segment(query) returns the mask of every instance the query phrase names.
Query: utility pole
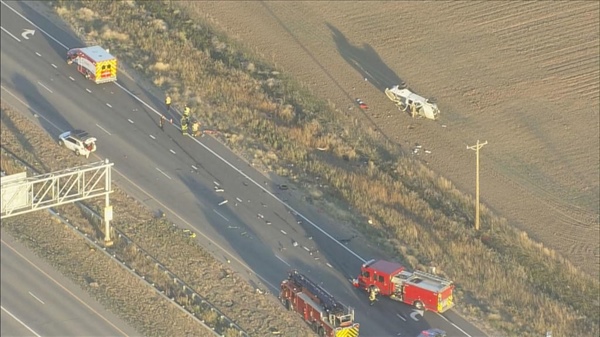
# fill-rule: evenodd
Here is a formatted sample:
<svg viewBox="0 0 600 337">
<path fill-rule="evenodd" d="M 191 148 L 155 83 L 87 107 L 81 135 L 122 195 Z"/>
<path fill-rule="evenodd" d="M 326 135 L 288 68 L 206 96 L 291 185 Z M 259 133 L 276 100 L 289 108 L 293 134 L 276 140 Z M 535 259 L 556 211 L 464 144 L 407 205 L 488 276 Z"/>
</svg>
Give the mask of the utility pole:
<svg viewBox="0 0 600 337">
<path fill-rule="evenodd" d="M 479 185 L 479 151 L 482 147 L 488 143 L 486 140 L 484 143 L 480 143 L 477 139 L 477 144 L 473 146 L 467 146 L 467 149 L 475 150 L 476 152 L 476 206 L 475 225 L 475 229 L 478 231 L 480 227 L 480 216 Z"/>
</svg>

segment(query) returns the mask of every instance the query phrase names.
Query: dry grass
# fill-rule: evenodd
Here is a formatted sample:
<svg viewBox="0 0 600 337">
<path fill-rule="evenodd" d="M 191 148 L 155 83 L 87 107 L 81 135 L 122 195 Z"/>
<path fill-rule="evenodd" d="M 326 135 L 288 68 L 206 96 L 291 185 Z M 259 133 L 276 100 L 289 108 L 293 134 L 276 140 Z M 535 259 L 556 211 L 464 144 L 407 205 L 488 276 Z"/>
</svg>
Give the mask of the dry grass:
<svg viewBox="0 0 600 337">
<path fill-rule="evenodd" d="M 379 139 L 376 132 L 364 127 L 339 111 L 331 104 L 314 99 L 307 90 L 214 32 L 197 18 L 193 20 L 178 8 L 171 9 L 161 2 L 137 2 L 137 7 L 113 1 L 108 5 L 91 1 L 58 3 L 60 15 L 74 26 L 92 30 L 92 23 L 77 18 L 82 6 L 105 16 L 115 30 L 131 32 L 130 40 L 116 45 L 103 41 L 124 62 L 140 69 L 179 102 L 197 101 L 196 95 L 203 97 L 196 111 L 208 111 L 199 116 L 206 123 L 228 135 L 227 143 L 250 158 L 256 156 L 264 165 L 295 180 L 310 182 L 313 177 L 320 177 L 329 187 L 323 197 L 360 212 L 356 219 L 372 218 L 372 226 L 359 225 L 364 232 L 379 241 L 413 267 L 435 266 L 458 284 L 459 311 L 484 320 L 494 328 L 510 335 L 539 335 L 550 329 L 557 335 L 596 335 L 600 334 L 598 302 L 589 299 L 598 299 L 598 281 L 581 273 L 567 261 L 508 225 L 485 207 L 482 211 L 483 232 L 475 233 L 472 229 L 473 199 L 459 191 L 448 181 Z M 169 30 L 148 28 L 146 23 L 149 18 L 162 20 Z M 157 72 L 150 66 L 158 62 L 169 64 L 168 70 Z M 278 157 L 262 155 L 270 151 Z"/>
<path fill-rule="evenodd" d="M 170 223 L 154 217 L 150 211 L 115 187 L 110 201 L 115 209 L 127 210 L 116 212 L 112 225 L 121 231 L 136 244 L 129 244 L 119 239 L 111 251 L 169 296 L 189 308 L 209 325 L 216 324 L 216 330 L 227 336 L 237 336 L 237 330 L 227 327 L 225 321 L 218 318 L 218 314 L 206 306 L 196 304 L 182 288 L 150 259 L 145 254 L 149 254 L 227 316 L 253 336 L 268 336 L 272 331 L 281 331 L 287 336 L 308 336 L 312 333 L 294 313 L 281 310 L 280 304 L 270 296 L 257 293 L 244 279 L 218 262 L 185 232 L 177 229 Z M 184 315 L 167 302 L 162 300 L 139 282 L 129 280 L 118 287 L 124 288 L 122 294 L 103 294 L 92 291 L 102 303 L 121 316 L 145 335 L 156 336 L 206 335 L 201 326 Z M 45 133 L 19 114 L 2 103 L 2 149 L 19 157 L 37 170 L 44 172 L 53 171 L 83 164 L 85 160 L 60 147 Z M 21 218 L 7 223 L 7 229 L 21 239 L 25 236 L 54 246 L 39 246 L 35 251 L 59 251 L 64 244 L 62 240 L 46 241 L 46 237 L 66 236 L 78 239 L 61 224 L 45 230 L 38 229 L 52 218 L 43 211 L 23 222 Z M 58 207 L 57 211 L 90 237 L 102 242 L 103 228 L 99 222 L 73 204 Z M 60 270 L 67 275 L 84 275 L 88 272 L 82 259 L 91 258 L 75 248 L 82 247 L 89 251 L 85 244 L 75 245 L 74 256 L 70 255 L 66 261 L 58 262 Z M 129 295 L 143 291 L 154 300 L 172 308 L 163 312 L 156 311 L 140 312 L 144 306 L 157 307 Z M 24 170 L 3 154 L 0 168 L 9 174 Z M 117 264 L 108 260 L 102 264 L 104 270 L 123 270 Z M 92 200 L 85 203 L 97 212 L 103 205 L 102 200 Z M 20 225 L 31 221 L 36 224 L 31 227 Z M 160 319 L 152 316 L 157 314 L 163 315 Z M 171 326 L 171 322 L 177 322 L 178 327 Z M 111 298 L 113 302 L 106 302 L 104 298 Z M 49 254 L 41 254 L 44 258 Z"/>
</svg>

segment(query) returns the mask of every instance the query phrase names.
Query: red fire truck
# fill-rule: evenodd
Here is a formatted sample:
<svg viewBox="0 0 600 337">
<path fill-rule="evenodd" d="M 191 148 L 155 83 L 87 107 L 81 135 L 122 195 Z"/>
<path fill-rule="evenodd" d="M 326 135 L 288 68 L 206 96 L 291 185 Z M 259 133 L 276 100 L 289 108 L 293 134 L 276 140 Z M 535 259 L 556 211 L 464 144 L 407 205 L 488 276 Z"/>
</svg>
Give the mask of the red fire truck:
<svg viewBox="0 0 600 337">
<path fill-rule="evenodd" d="M 357 279 L 352 280 L 353 285 L 358 288 L 363 289 L 369 292 L 373 290 L 377 293 L 390 298 L 410 305 L 414 305 L 418 310 L 428 310 L 441 313 L 453 307 L 453 292 L 454 286 L 453 282 L 434 275 L 419 271 L 410 272 L 403 266 L 397 263 L 380 260 L 371 260 L 362 265 L 360 274 Z"/>
<path fill-rule="evenodd" d="M 321 287 L 296 270 L 292 270 L 286 279 L 281 284 L 279 297 L 286 309 L 294 311 L 302 315 L 304 319 L 320 337 L 359 337 L 359 324 L 354 322 L 354 310 L 337 301 L 334 297 Z"/>
</svg>

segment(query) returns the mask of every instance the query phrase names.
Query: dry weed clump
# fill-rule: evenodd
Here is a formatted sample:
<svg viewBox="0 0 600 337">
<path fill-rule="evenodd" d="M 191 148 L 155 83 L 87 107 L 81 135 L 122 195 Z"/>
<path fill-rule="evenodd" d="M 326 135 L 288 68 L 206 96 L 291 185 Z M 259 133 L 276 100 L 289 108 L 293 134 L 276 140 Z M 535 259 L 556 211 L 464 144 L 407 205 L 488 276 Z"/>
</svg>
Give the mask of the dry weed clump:
<svg viewBox="0 0 600 337">
<path fill-rule="evenodd" d="M 153 260 L 146 258 L 141 249 L 158 259 L 167 268 L 246 330 L 253 336 L 264 336 L 272 334 L 270 329 L 283 332 L 287 336 L 311 336 L 309 328 L 292 312 L 282 311 L 280 304 L 269 296 L 258 294 L 243 278 L 229 270 L 219 263 L 186 234 L 161 219 L 155 219 L 151 212 L 134 199 L 126 195 L 117 188 L 113 188 L 114 192 L 110 197 L 115 213 L 112 225 L 123 231 L 137 245 L 126 245 L 123 240 L 118 240 L 112 249 L 141 275 L 164 291 L 167 296 L 181 300 L 181 304 L 191 303 L 180 286 L 176 286 L 168 276 Z M 32 123 L 2 103 L 2 150 L 25 160 L 30 164 L 35 160 L 34 169 L 42 171 L 52 171 L 82 165 L 82 159 L 74 155 L 69 151 L 54 144 L 42 130 L 37 130 Z M 57 211 L 91 238 L 101 241 L 103 237 L 103 224 L 73 204 L 57 207 Z M 0 168 L 10 174 L 24 170 L 3 154 Z M 199 307 L 194 311 L 196 316 L 209 322 L 213 314 L 206 312 L 207 308 Z M 98 212 L 103 208 L 103 201 L 91 199 L 87 205 Z M 77 268 L 82 262 L 73 258 L 62 263 L 66 267 Z M 233 335 L 236 330 L 220 325 L 220 331 L 225 335 Z M 130 319 L 130 315 L 126 314 L 123 318 Z M 214 321 L 221 324 L 220 317 Z M 121 268 L 112 262 L 115 269 Z M 170 335 L 183 335 L 179 333 Z"/>
<path fill-rule="evenodd" d="M 321 177 L 321 183 L 330 186 L 323 197 L 359 211 L 355 219 L 372 219 L 372 225 L 358 224 L 359 228 L 388 247 L 412 267 L 435 266 L 458 284 L 459 310 L 487 321 L 493 327 L 511 335 L 538 335 L 550 329 L 558 335 L 600 334 L 598 304 L 589 299 L 598 298 L 598 282 L 580 273 L 569 263 L 542 246 L 525 237 L 484 206 L 481 214 L 483 231 L 477 233 L 472 230 L 473 199 L 457 190 L 451 183 L 379 138 L 375 130 L 365 129 L 329 104 L 313 98 L 307 90 L 241 49 L 189 14 L 194 10 L 193 2 L 176 3 L 139 1 L 132 5 L 114 2 L 109 7 L 95 1 L 59 2 L 61 16 L 74 26 L 94 30 L 93 24 L 77 17 L 82 7 L 103 15 L 114 29 L 131 33 L 129 41 L 116 45 L 103 40 L 124 62 L 140 69 L 163 89 L 178 94 L 177 99 L 186 102 L 192 97 L 201 97 L 204 105 L 199 105 L 196 113 L 210 125 L 229 135 L 226 140 L 229 145 L 246 154 L 259 150 L 265 153 L 274 152 L 278 158 L 257 155 L 266 166 L 301 181 L 310 181 L 311 177 Z M 169 31 L 147 27 L 146 22 L 158 19 L 164 21 Z M 169 63 L 168 71 L 157 72 L 150 67 L 157 62 Z"/>
</svg>

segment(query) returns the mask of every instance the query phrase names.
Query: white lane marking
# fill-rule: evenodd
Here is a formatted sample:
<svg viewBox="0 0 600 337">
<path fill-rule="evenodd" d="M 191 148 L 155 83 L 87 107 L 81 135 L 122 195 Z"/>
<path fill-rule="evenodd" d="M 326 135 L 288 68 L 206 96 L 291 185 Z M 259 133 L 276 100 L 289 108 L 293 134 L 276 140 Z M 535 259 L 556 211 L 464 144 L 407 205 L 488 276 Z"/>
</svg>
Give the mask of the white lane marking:
<svg viewBox="0 0 600 337">
<path fill-rule="evenodd" d="M 243 202 L 243 200 L 237 197 L 236 196 L 236 200 L 241 203 Z"/>
<path fill-rule="evenodd" d="M 227 199 L 223 201 L 218 204 L 220 206 L 225 204 L 229 201 Z"/>
<path fill-rule="evenodd" d="M 280 230 L 281 233 L 285 235 L 287 235 L 287 232 L 283 231 L 285 230 Z"/>
<path fill-rule="evenodd" d="M 333 268 L 333 266 L 331 264 L 327 262 L 326 265 L 331 268 Z"/>
<path fill-rule="evenodd" d="M 194 170 L 198 170 L 198 168 L 196 166 L 192 165 L 191 166 Z"/>
<path fill-rule="evenodd" d="M 55 64 L 51 64 L 51 66 L 55 68 L 56 70 L 57 68 L 57 66 Z"/>
<path fill-rule="evenodd" d="M 34 298 L 38 301 L 43 304 L 45 304 L 45 303 L 30 291 L 28 293 Z"/>
<path fill-rule="evenodd" d="M 63 47 L 68 50 L 69 48 L 65 45 L 63 44 L 55 38 L 42 29 L 30 20 L 28 19 L 20 13 L 8 5 L 3 1 L 0 1 L 1 3 L 11 10 L 16 14 L 36 28 L 44 34 Z"/>
<path fill-rule="evenodd" d="M 150 135 L 150 138 L 155 139 L 157 139 L 152 135 L 150 133 L 149 137 Z"/>
<path fill-rule="evenodd" d="M 450 324 L 454 327 L 460 331 L 467 337 L 473 337 L 467 333 L 467 332 L 462 329 L 457 325 L 450 321 L 444 316 L 439 313 L 436 312 L 437 315 L 441 317 Z"/>
<path fill-rule="evenodd" d="M 229 219 L 227 218 L 219 212 L 217 210 L 213 209 L 213 211 L 221 217 L 228 222 L 229 222 Z"/>
<path fill-rule="evenodd" d="M 172 154 L 176 154 L 176 152 L 174 150 L 170 149 L 169 150 Z"/>
<path fill-rule="evenodd" d="M 275 253 L 275 257 L 281 261 L 288 266 L 292 266 L 288 263 L 282 258 L 276 254 Z"/>
<path fill-rule="evenodd" d="M 113 135 L 111 133 L 104 128 L 98 124 L 95 125 L 109 135 Z"/>
<path fill-rule="evenodd" d="M 9 311 L 2 306 L 0 306 L 0 308 L 14 319 L 24 327 L 37 337 L 41 337 L 41 335 L 39 334 L 31 328 L 18 318 Z"/>
<path fill-rule="evenodd" d="M 34 268 L 40 273 L 53 282 L 54 284 L 72 297 L 93 313 L 99 317 L 105 322 L 113 328 L 124 336 L 126 337 L 129 336 L 118 327 L 100 313 L 93 308 L 85 301 L 80 298 L 51 276 L 41 269 L 34 263 L 28 259 L 20 253 L 14 248 L 6 242 L 0 238 L 1 243 L 3 244 L 21 258 Z M 7 309 L 1 308 L 5 311 Z"/>
<path fill-rule="evenodd" d="M 216 181 L 213 181 L 214 185 L 219 186 L 221 185 Z"/>
<path fill-rule="evenodd" d="M 156 170 L 163 174 L 165 176 L 169 179 L 172 180 L 172 178 L 170 177 L 164 172 L 158 168 L 156 168 Z"/>
<path fill-rule="evenodd" d="M 86 88 L 85 90 L 89 93 L 93 92 L 89 89 L 87 88 Z"/>
<path fill-rule="evenodd" d="M 42 56 L 40 53 L 36 52 L 35 53 L 36 55 L 40 57 Z"/>
<path fill-rule="evenodd" d="M 110 109 L 111 108 L 113 107 L 108 103 L 106 103 L 106 107 L 107 105 Z"/>
<path fill-rule="evenodd" d="M 73 77 L 69 76 L 69 80 L 70 78 L 72 81 L 76 81 L 75 80 Z"/>
<path fill-rule="evenodd" d="M 49 88 L 39 81 L 37 83 L 51 93 L 53 93 Z"/>
<path fill-rule="evenodd" d="M 21 40 L 15 36 L 3 27 L 0 26 L 0 29 L 16 40 L 16 41 L 21 42 Z"/>
<path fill-rule="evenodd" d="M 402 320 L 406 322 L 406 319 L 399 314 L 397 312 L 396 316 Z"/>
<path fill-rule="evenodd" d="M 134 124 L 134 122 L 130 119 L 127 120 L 132 124 Z"/>
<path fill-rule="evenodd" d="M 197 228 L 179 214 L 157 199 L 150 193 L 127 177 L 127 176 L 115 168 L 114 171 L 121 177 L 148 197 L 153 198 L 156 203 L 176 217 L 190 229 L 197 230 Z M 200 231 L 198 232 L 203 238 L 222 251 L 229 255 L 231 259 L 235 261 L 249 271 L 253 271 L 253 269 L 225 248 L 204 233 Z M 37 114 L 58 131 L 63 132 L 64 131 L 49 119 L 4 87 L 0 83 L 0 89 L 5 91 L 24 106 Z M 263 277 L 257 274 L 253 274 L 270 287 L 273 291 L 277 291 L 281 288 L 273 284 Z M 96 158 L 101 159 L 98 155 L 93 154 Z M 0 4 L 4 2 L 0 0 Z"/>
</svg>

